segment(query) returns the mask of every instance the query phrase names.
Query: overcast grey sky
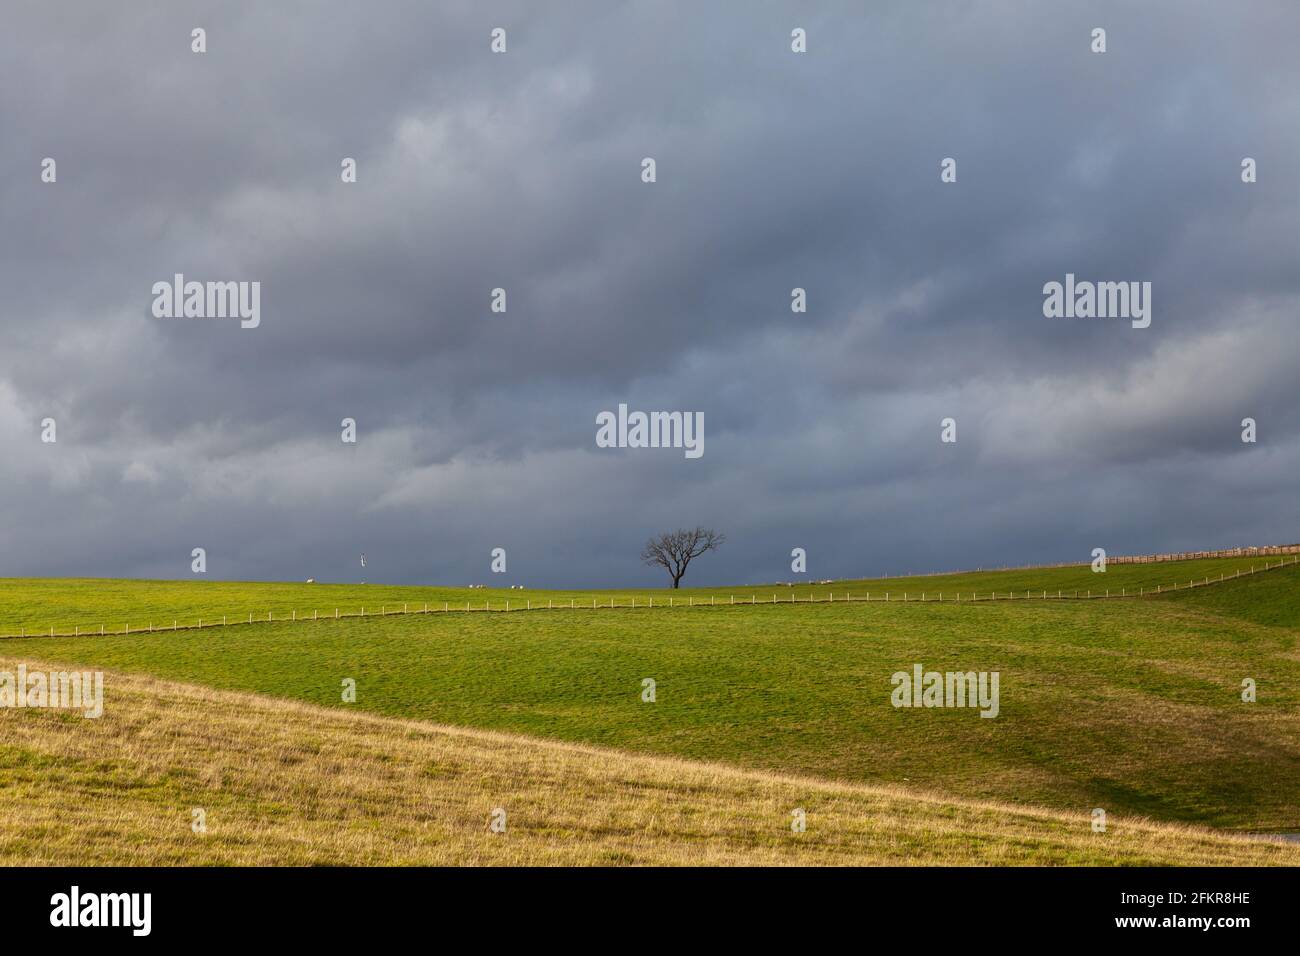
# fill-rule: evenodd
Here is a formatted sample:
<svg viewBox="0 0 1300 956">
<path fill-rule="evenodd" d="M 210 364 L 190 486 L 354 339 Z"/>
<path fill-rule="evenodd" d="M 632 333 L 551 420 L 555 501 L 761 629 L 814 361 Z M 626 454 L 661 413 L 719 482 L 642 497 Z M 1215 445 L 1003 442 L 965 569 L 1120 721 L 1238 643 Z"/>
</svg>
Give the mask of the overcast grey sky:
<svg viewBox="0 0 1300 956">
<path fill-rule="evenodd" d="M 1214 4 L 993 2 L 753 3 L 11 3 L 0 36 L 0 272 L 5 290 L 0 357 L 0 575 L 190 576 L 190 549 L 206 547 L 210 578 L 358 580 L 364 550 L 368 581 L 616 586 L 667 582 L 636 558 L 649 533 L 702 522 L 726 532 L 728 544 L 693 568 L 686 584 L 790 580 L 790 549 L 806 548 L 810 578 L 1087 558 L 1095 546 L 1114 554 L 1300 541 L 1300 230 L 1300 5 L 1290 0 Z M 261 324 L 153 317 L 151 286 L 180 272 L 190 279 L 261 282 Z M 618 406 L 703 412 L 706 453 L 596 447 L 596 414 Z M 1042 286 L 1069 273 L 1084 279 L 1152 282 L 1152 322 L 1044 318 Z M 508 574 L 488 573 L 494 547 L 508 550 Z M 507 29 L 507 53 L 489 51 L 491 28 Z M 493 287 L 507 289 L 507 313 L 488 310 Z M 807 289 L 808 312 L 791 312 L 791 288 Z M 1107 29 L 1107 53 L 1090 52 L 1092 28 Z M 957 419 L 957 443 L 940 442 L 942 418 Z M 358 182 L 341 182 L 342 157 L 357 159 Z M 1258 443 L 1241 442 L 1242 418 L 1257 419 Z M 356 445 L 339 440 L 343 417 L 358 422 Z M 1241 182 L 1242 158 L 1258 161 L 1258 183 Z M 207 53 L 191 53 L 192 28 L 207 29 Z M 939 181 L 944 157 L 957 159 L 957 182 Z M 657 183 L 641 182 L 642 158 L 656 158 Z M 808 53 L 790 51 L 793 28 L 806 29 Z M 57 183 L 41 182 L 42 158 L 57 160 Z M 57 443 L 41 442 L 43 418 L 57 420 Z"/>
</svg>

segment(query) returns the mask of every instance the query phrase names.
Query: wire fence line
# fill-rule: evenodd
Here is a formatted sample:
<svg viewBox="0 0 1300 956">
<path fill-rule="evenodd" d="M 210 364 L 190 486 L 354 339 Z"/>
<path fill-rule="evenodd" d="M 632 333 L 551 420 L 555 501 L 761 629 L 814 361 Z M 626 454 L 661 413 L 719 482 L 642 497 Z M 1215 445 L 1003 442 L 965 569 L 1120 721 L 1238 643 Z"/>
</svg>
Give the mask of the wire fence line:
<svg viewBox="0 0 1300 956">
<path fill-rule="evenodd" d="M 1122 565 L 1145 564 L 1224 558 L 1246 558 L 1294 555 L 1300 554 L 1300 544 L 1259 546 L 1203 551 L 1154 553 L 1143 555 L 1116 555 L 1106 557 L 1107 565 Z M 1084 559 L 1063 562 L 992 566 L 921 572 L 913 572 L 878 576 L 874 579 L 936 577 L 975 572 L 1045 570 L 1088 567 L 1092 563 Z"/>
<path fill-rule="evenodd" d="M 919 592 L 890 590 L 828 592 L 823 596 L 773 593 L 763 601 L 755 591 L 741 596 L 739 601 L 735 594 L 679 597 L 671 595 L 656 602 L 652 596 L 647 600 L 592 597 L 590 604 L 575 598 L 565 600 L 547 599 L 546 603 L 505 599 L 493 607 L 491 599 L 485 599 L 483 605 L 445 601 L 441 608 L 426 602 L 412 610 L 409 601 L 399 607 L 382 605 L 380 611 L 345 612 L 336 606 L 333 614 L 320 614 L 318 610 L 300 616 L 295 609 L 277 618 L 268 610 L 265 617 L 253 612 L 234 621 L 224 614 L 219 621 L 202 619 L 182 625 L 175 616 L 170 624 L 151 622 L 146 626 L 111 628 L 104 625 L 60 631 L 52 624 L 48 630 L 20 628 L 18 633 L 0 634 L 0 640 L 39 637 L 119 636 L 265 624 L 306 623 L 322 621 L 425 614 L 464 613 L 510 613 L 567 610 L 646 610 L 787 605 L 791 606 L 833 603 L 976 604 L 1000 601 L 1049 601 L 1104 600 L 1144 598 L 1209 586 L 1300 563 L 1300 555 L 1265 564 L 1171 586 L 1065 590 L 1035 589 L 1001 592 L 923 590 Z"/>
</svg>

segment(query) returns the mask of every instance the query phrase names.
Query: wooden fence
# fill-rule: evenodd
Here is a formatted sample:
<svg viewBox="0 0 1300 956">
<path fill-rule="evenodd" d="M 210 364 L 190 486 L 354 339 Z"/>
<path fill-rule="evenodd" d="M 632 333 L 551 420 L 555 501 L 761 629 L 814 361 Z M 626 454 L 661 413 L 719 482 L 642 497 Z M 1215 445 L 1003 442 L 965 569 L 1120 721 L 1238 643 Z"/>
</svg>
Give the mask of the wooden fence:
<svg viewBox="0 0 1300 956">
<path fill-rule="evenodd" d="M 1139 555 L 1107 556 L 1107 564 L 1141 564 L 1215 558 L 1267 557 L 1300 554 L 1300 544 L 1252 547 L 1206 551 Z M 933 577 L 976 572 L 1057 569 L 1091 565 L 1090 559 L 1065 562 L 994 566 L 922 572 L 913 572 L 879 576 L 873 575 L 874 579 Z"/>
<path fill-rule="evenodd" d="M 511 613 L 533 611 L 625 609 L 630 610 L 713 608 L 719 607 L 845 603 L 970 604 L 1012 600 L 1091 600 L 1144 598 L 1206 586 L 1300 563 L 1300 553 L 1288 560 L 1284 558 L 1230 574 L 1222 574 L 1168 587 L 1070 590 L 1027 589 L 1023 592 L 937 591 L 845 591 L 800 597 L 791 592 L 783 597 L 776 591 L 763 601 L 755 591 L 736 600 L 734 593 L 722 600 L 716 595 L 682 598 L 671 595 L 656 602 L 653 597 L 639 602 L 637 598 L 592 598 L 590 604 L 576 599 L 539 601 L 505 599 L 494 608 L 489 598 L 479 607 L 467 601 L 463 607 L 444 601 L 442 609 L 425 603 L 412 610 L 409 603 L 390 609 L 383 604 L 378 615 L 372 611 L 344 612 L 335 607 L 333 614 L 298 615 L 296 610 L 277 618 L 269 610 L 265 618 L 251 612 L 246 619 L 202 620 L 181 625 L 176 617 L 171 625 L 150 623 L 147 627 L 112 629 L 102 626 L 59 632 L 53 624 L 48 630 L 20 628 L 19 633 L 0 634 L 0 640 L 30 637 L 61 637 L 104 636 L 178 631 L 275 623 L 299 623 L 396 615 L 449 613 Z"/>
</svg>

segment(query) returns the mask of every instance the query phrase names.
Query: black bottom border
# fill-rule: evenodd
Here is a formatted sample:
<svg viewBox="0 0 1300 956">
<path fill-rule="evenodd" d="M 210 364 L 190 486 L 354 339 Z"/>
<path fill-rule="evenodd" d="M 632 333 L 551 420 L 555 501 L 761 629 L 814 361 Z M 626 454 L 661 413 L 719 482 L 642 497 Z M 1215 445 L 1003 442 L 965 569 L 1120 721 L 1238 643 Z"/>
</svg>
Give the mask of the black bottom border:
<svg viewBox="0 0 1300 956">
<path fill-rule="evenodd" d="M 690 927 L 691 941 L 770 942 L 783 930 L 806 940 L 848 933 L 859 938 L 964 947 L 993 940 L 1041 940 L 1137 937 L 1186 941 L 1194 937 L 1219 944 L 1293 931 L 1297 869 L 1141 868 L 618 869 L 88 868 L 11 868 L 0 872 L 0 915 L 7 943 L 27 938 L 111 937 L 129 944 L 200 939 L 209 944 L 282 939 L 300 944 L 360 942 L 476 927 L 495 943 L 512 937 L 532 943 L 548 938 L 645 941 Z M 132 927 L 53 926 L 62 893 L 70 904 L 74 885 L 83 908 L 89 894 L 149 893 L 149 935 L 137 936 Z"/>
</svg>

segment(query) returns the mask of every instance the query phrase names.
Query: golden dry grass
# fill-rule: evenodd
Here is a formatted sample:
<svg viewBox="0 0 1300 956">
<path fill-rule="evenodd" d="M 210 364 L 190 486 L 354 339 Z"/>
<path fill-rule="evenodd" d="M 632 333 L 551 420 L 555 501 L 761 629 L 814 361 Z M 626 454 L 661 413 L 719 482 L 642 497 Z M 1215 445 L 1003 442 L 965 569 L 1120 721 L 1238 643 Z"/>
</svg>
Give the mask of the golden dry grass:
<svg viewBox="0 0 1300 956">
<path fill-rule="evenodd" d="M 105 679 L 105 714 L 96 721 L 54 711 L 0 710 L 0 864 L 353 864 L 704 865 L 859 864 L 1300 864 L 1300 846 L 1112 816 L 1105 834 L 1092 833 L 1087 808 L 1074 815 L 986 803 L 960 802 L 894 789 L 849 785 L 374 716 L 110 672 Z M 489 817 L 498 806 L 507 812 L 506 833 L 489 832 Z M 207 833 L 199 836 L 190 829 L 193 808 L 206 811 Z M 791 832 L 794 808 L 807 810 L 807 832 Z M 0 659 L 0 669 L 14 670 L 18 661 Z"/>
</svg>

